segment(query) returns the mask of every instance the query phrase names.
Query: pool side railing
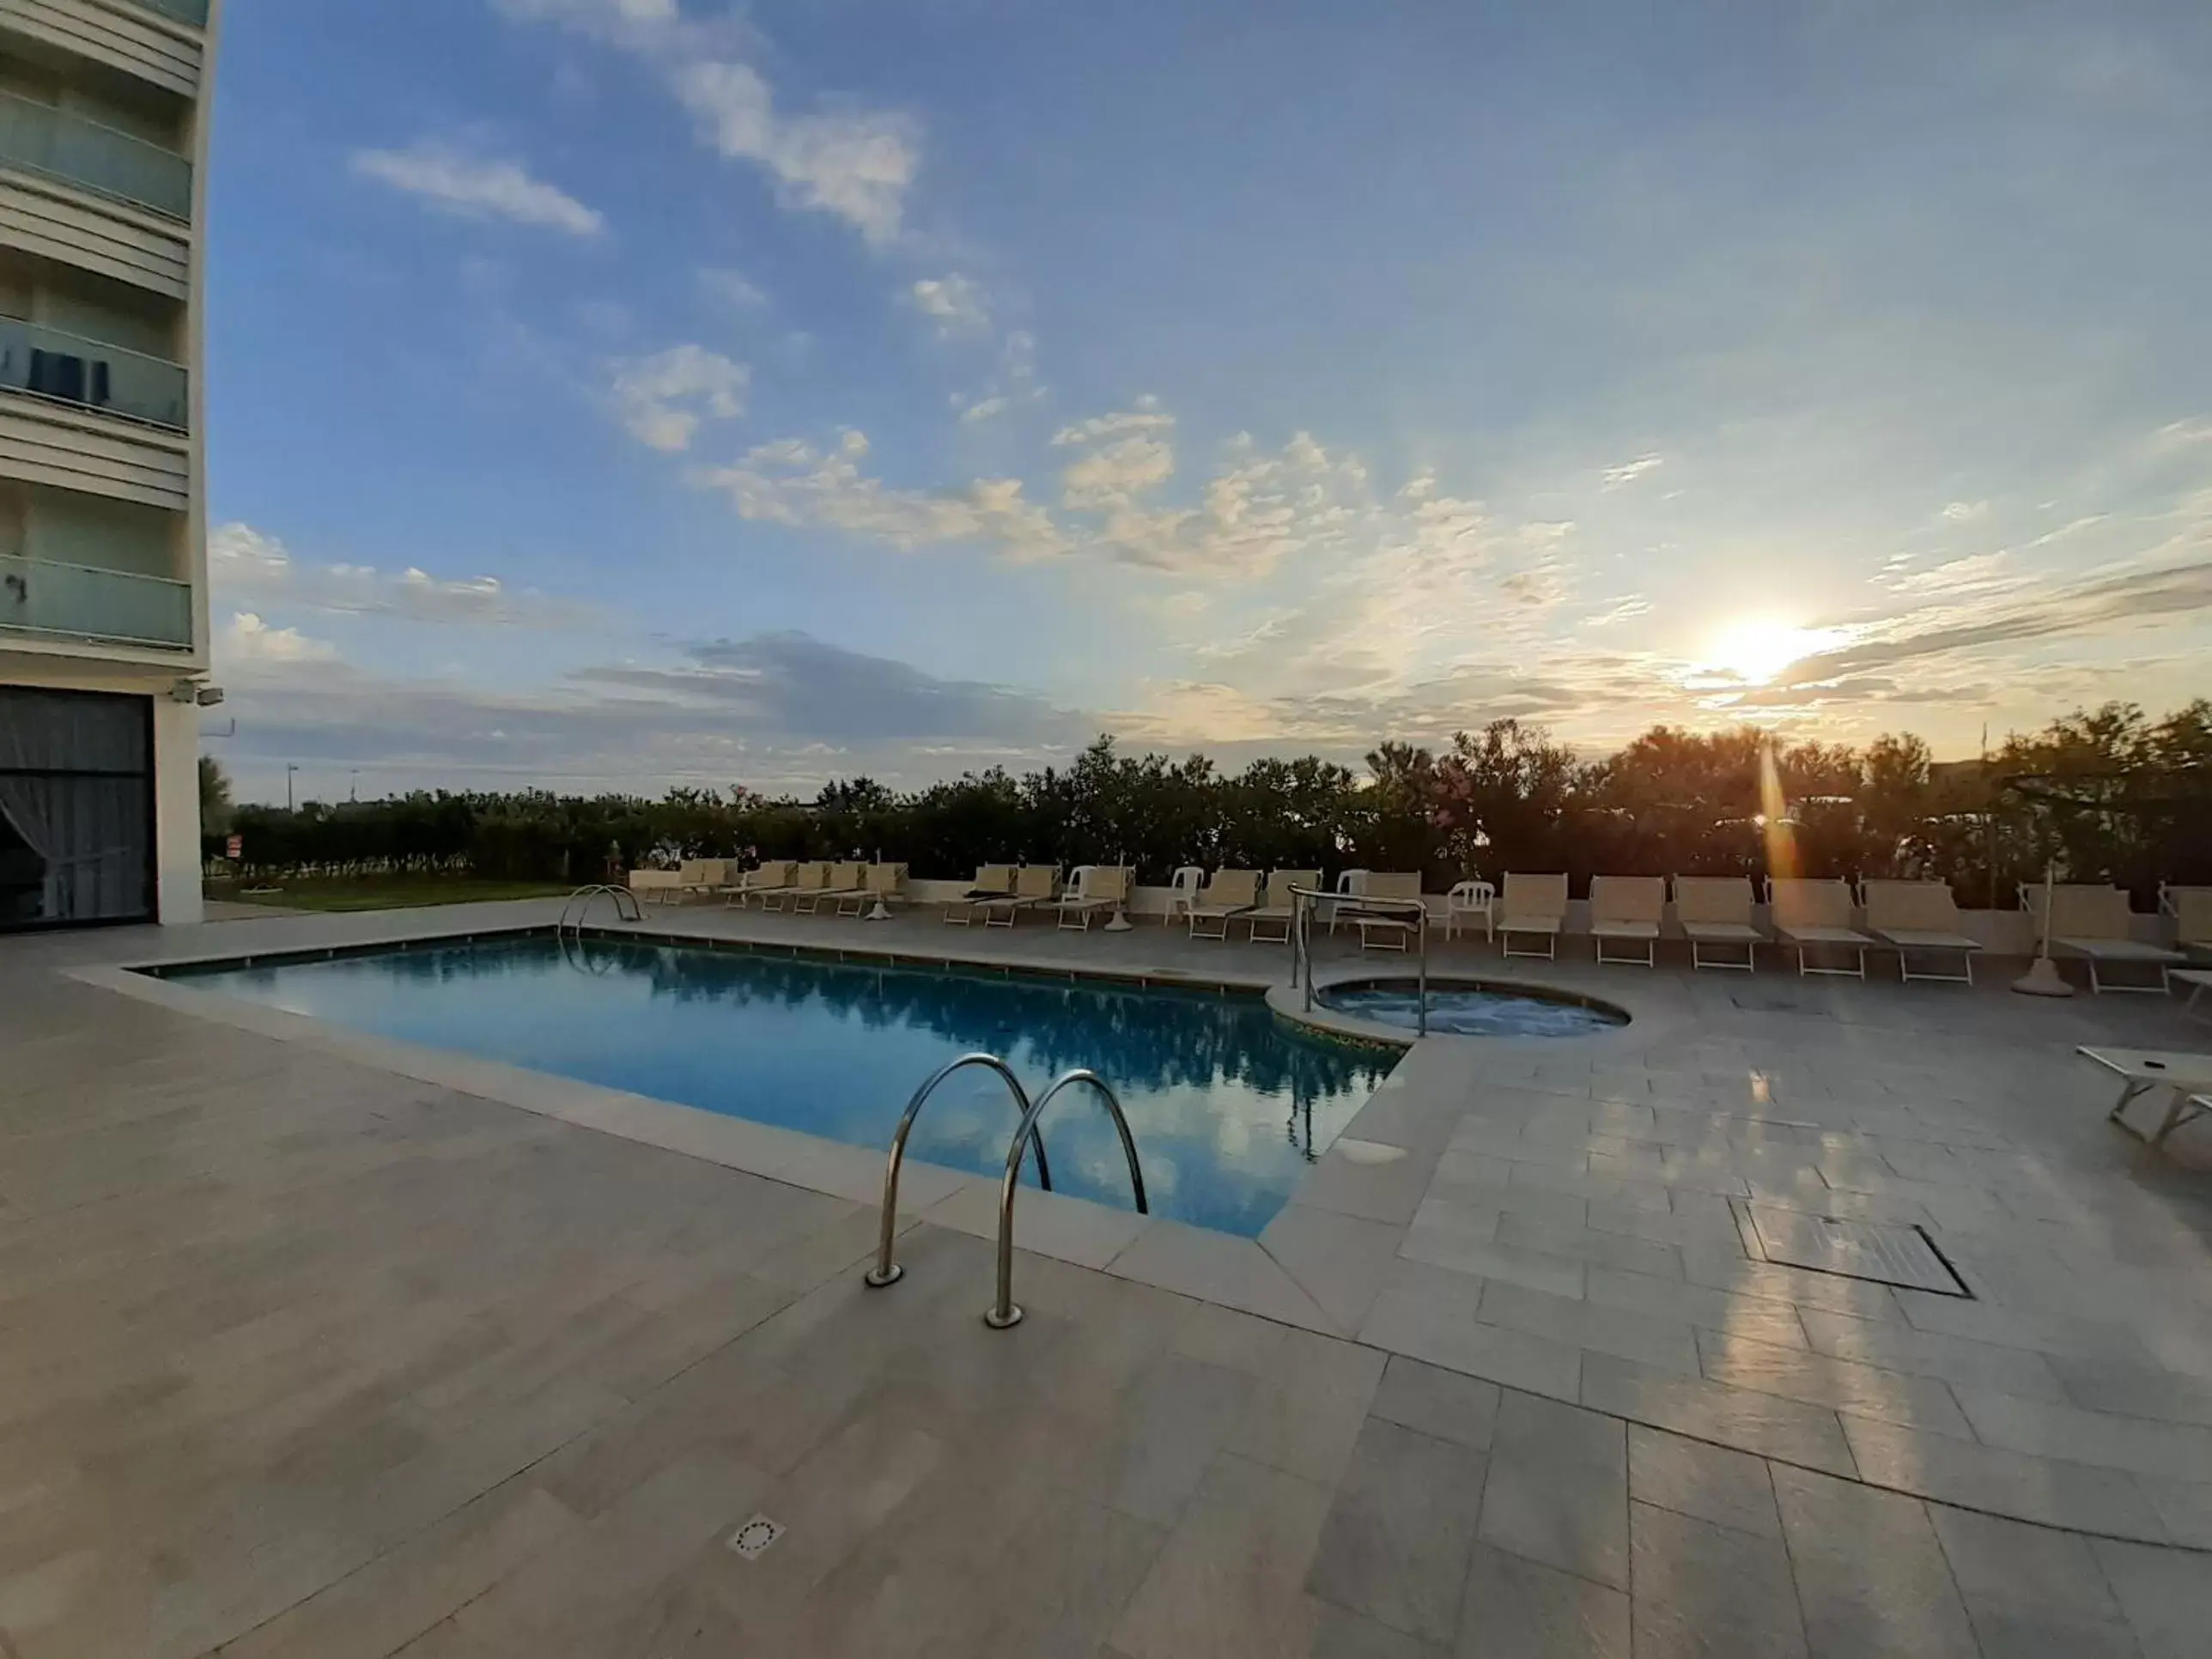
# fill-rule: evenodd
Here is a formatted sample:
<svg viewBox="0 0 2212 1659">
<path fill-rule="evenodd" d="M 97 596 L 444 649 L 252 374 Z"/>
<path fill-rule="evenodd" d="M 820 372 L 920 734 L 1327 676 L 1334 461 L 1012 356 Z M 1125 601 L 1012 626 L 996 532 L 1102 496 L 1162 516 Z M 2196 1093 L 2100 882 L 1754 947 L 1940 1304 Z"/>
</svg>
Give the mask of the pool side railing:
<svg viewBox="0 0 2212 1659">
<path fill-rule="evenodd" d="M 1428 942 L 1429 915 L 1425 899 L 1354 896 L 1295 885 L 1291 890 L 1295 908 L 1292 932 L 1291 988 L 1304 988 L 1304 1011 L 1310 1012 L 1314 1005 L 1314 968 L 1311 946 L 1311 924 L 1316 905 L 1323 901 L 1333 903 L 1340 917 L 1347 911 L 1411 917 L 1417 944 L 1417 1036 L 1427 1036 Z"/>
<path fill-rule="evenodd" d="M 1041 1188 L 1049 1192 L 1053 1186 L 1042 1138 L 1036 1125 L 1036 1111 L 1027 1092 L 1006 1062 L 997 1055 L 974 1051 L 954 1059 L 933 1073 L 912 1095 L 895 1132 L 887 1159 L 877 1263 L 864 1276 L 871 1288 L 884 1288 L 903 1277 L 903 1267 L 894 1261 L 898 1188 L 905 1152 L 912 1127 L 924 1104 L 939 1085 L 956 1073 L 972 1066 L 988 1069 L 1001 1079 L 1013 1097 L 1021 1120 L 1015 1143 L 1018 1148 L 1022 1133 L 1025 1131 L 1035 1146 Z"/>
<path fill-rule="evenodd" d="M 1022 1321 L 1024 1312 L 1012 1299 L 1014 1206 L 1025 1141 L 1033 1139 L 1041 1159 L 1043 1146 L 1036 1124 L 1048 1105 L 1065 1089 L 1087 1084 L 1102 1099 L 1111 1116 L 1127 1159 L 1136 1212 L 1149 1214 L 1148 1199 L 1133 1137 L 1116 1094 L 1097 1073 L 1086 1068 L 1075 1068 L 1061 1075 L 1030 1106 L 1011 1141 L 1001 1184 L 1000 1222 L 996 1249 L 996 1288 L 994 1304 L 982 1317 L 992 1329 L 1007 1329 Z"/>
</svg>

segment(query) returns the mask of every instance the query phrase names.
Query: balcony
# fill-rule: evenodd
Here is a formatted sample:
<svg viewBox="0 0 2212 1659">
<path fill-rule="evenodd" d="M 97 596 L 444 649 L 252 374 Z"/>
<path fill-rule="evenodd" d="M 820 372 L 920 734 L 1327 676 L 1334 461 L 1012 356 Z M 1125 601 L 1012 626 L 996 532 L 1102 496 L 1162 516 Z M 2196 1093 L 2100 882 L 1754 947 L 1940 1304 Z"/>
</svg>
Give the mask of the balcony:
<svg viewBox="0 0 2212 1659">
<path fill-rule="evenodd" d="M 0 389 L 26 392 L 179 431 L 187 428 L 188 373 L 179 364 L 0 314 Z"/>
<path fill-rule="evenodd" d="M 0 629 L 97 641 L 189 650 L 193 643 L 191 591 L 188 583 L 125 572 L 0 555 Z"/>
<path fill-rule="evenodd" d="M 210 8 L 209 0 L 135 0 L 137 3 L 144 9 L 186 25 L 204 29 L 207 26 Z"/>
<path fill-rule="evenodd" d="M 48 176 L 95 193 L 181 221 L 191 218 L 193 168 L 182 155 L 82 117 L 9 94 L 0 94 L 0 163 Z"/>
</svg>

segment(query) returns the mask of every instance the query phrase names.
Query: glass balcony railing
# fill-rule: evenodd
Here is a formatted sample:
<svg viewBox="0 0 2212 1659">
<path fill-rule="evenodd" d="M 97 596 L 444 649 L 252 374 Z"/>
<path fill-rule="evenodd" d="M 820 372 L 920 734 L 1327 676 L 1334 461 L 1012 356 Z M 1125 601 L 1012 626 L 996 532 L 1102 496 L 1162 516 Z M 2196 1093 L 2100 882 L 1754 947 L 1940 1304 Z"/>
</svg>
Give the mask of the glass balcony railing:
<svg viewBox="0 0 2212 1659">
<path fill-rule="evenodd" d="M 9 556 L 0 556 L 0 629 L 45 635 L 189 649 L 192 643 L 192 606 L 189 584 L 126 572 Z"/>
<path fill-rule="evenodd" d="M 190 218 L 193 174 L 190 162 L 176 152 L 58 108 L 0 93 L 0 162 L 52 176 L 82 187 L 181 220 Z"/>
<path fill-rule="evenodd" d="M 187 373 L 179 364 L 0 314 L 0 388 L 29 392 L 183 431 L 187 426 Z"/>
<path fill-rule="evenodd" d="M 207 25 L 210 7 L 208 0 L 137 0 L 137 3 L 148 9 L 193 27 L 204 28 Z"/>
</svg>

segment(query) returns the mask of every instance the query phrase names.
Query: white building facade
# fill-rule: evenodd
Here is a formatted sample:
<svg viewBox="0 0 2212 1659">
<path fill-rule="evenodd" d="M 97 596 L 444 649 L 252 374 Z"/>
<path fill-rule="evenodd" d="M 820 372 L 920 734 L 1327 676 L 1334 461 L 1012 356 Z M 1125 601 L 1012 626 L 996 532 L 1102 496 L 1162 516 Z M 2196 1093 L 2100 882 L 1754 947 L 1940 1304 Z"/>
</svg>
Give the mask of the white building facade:
<svg viewBox="0 0 2212 1659">
<path fill-rule="evenodd" d="M 202 383 L 205 176 L 217 0 L 0 0 L 0 932 L 106 922 L 198 921 L 201 908 L 198 763 L 200 703 L 210 700 Z"/>
</svg>

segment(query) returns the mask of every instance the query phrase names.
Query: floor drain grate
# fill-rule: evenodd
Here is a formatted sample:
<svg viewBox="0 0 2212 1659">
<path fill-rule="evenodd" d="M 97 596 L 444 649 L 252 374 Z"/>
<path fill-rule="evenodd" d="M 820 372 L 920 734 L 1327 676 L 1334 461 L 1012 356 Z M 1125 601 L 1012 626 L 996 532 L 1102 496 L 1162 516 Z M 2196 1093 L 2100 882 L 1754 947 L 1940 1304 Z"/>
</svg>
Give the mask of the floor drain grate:
<svg viewBox="0 0 2212 1659">
<path fill-rule="evenodd" d="M 1759 1259 L 1771 1263 L 1951 1297 L 1967 1297 L 1972 1295 L 1924 1231 L 1917 1225 L 1886 1225 L 1841 1219 L 1765 1205 L 1748 1204 L 1738 1206 L 1747 1224 L 1743 1231 Z"/>
<path fill-rule="evenodd" d="M 764 1516 L 757 1515 L 738 1528 L 727 1540 L 729 1548 L 742 1558 L 750 1560 L 757 1558 L 780 1538 L 784 1529 L 782 1523 Z"/>
</svg>

